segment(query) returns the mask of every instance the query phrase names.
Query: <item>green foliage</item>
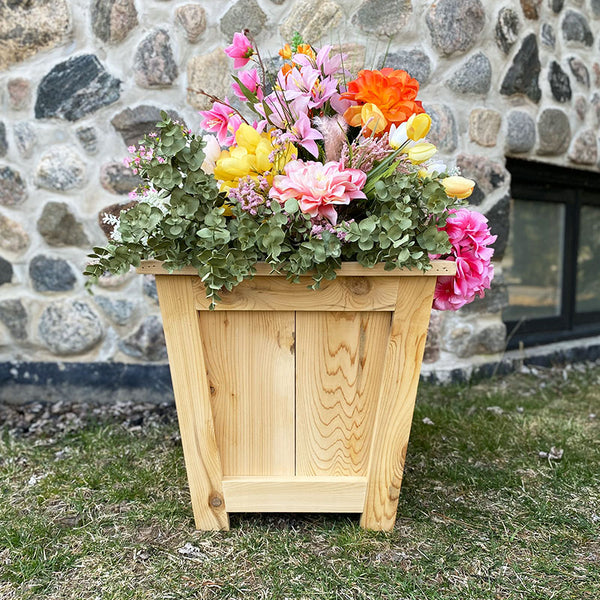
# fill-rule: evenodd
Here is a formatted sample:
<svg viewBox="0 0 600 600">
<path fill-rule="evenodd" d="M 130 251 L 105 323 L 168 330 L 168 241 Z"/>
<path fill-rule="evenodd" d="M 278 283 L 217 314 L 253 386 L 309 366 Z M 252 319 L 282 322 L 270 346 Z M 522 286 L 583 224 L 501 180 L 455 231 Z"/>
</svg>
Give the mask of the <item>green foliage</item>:
<svg viewBox="0 0 600 600">
<path fill-rule="evenodd" d="M 145 137 L 143 155 L 137 167 L 145 185 L 140 192 L 138 204 L 121 213 L 114 238 L 105 248 L 95 248 L 90 257 L 93 261 L 85 270 L 91 286 L 105 273 L 122 274 L 145 259 L 158 259 L 170 272 L 189 266 L 196 268 L 205 286 L 213 308 L 221 289 L 230 290 L 244 279 L 253 276 L 255 263 L 264 261 L 293 281 L 309 272 L 313 277 L 312 287 L 318 288 L 322 279 L 334 279 L 342 261 L 357 261 L 368 268 L 383 262 L 388 269 L 404 267 L 426 270 L 430 267 L 429 254 L 442 254 L 450 250 L 447 234 L 437 229 L 445 224 L 449 209 L 458 202 L 447 197 L 439 178 L 420 178 L 416 173 L 386 172 L 370 186 L 367 200 L 356 200 L 339 210 L 340 219 L 336 227 L 315 232 L 309 216 L 301 212 L 297 201 L 292 199 L 281 205 L 275 201 L 266 201 L 252 214 L 220 192 L 214 177 L 203 172 L 204 142 L 163 113 L 156 137 Z"/>
</svg>

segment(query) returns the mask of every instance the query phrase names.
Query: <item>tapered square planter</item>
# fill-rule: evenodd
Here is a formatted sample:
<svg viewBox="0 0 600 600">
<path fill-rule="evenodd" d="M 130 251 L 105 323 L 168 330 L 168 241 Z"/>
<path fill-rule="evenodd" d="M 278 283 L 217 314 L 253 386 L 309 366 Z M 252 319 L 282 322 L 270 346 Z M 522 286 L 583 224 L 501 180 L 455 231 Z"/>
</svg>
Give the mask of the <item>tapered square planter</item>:
<svg viewBox="0 0 600 600">
<path fill-rule="evenodd" d="M 210 311 L 202 282 L 192 268 L 168 275 L 159 261 L 145 261 L 138 269 L 139 273 L 155 273 L 196 526 L 203 530 L 227 530 L 231 512 L 308 512 L 361 513 L 361 527 L 377 530 L 392 530 L 395 519 L 419 375 L 437 275 L 454 275 L 455 263 L 435 260 L 429 272 L 404 270 L 384 271 L 381 264 L 370 270 L 350 262 L 343 265 L 336 280 L 323 282 L 319 291 L 309 290 L 310 276 L 299 284 L 290 283 L 283 276 L 271 274 L 268 265 L 257 265 L 257 275 L 223 296 L 215 311 Z"/>
</svg>

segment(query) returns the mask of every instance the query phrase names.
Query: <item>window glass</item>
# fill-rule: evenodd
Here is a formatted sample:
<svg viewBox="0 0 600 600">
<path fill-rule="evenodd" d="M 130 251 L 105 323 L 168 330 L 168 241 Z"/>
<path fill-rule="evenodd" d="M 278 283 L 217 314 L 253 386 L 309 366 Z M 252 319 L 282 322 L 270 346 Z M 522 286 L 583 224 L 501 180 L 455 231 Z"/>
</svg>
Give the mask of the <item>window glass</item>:
<svg viewBox="0 0 600 600">
<path fill-rule="evenodd" d="M 578 313 L 600 311 L 600 206 L 581 206 L 580 217 L 579 244 L 578 250 L 577 263 L 576 309 Z"/>
<path fill-rule="evenodd" d="M 565 215 L 565 204 L 512 199 L 510 235 L 503 263 L 503 268 L 509 295 L 509 306 L 504 309 L 503 320 L 514 321 L 558 316 L 561 311 L 561 295 L 563 262 L 563 246 Z"/>
</svg>

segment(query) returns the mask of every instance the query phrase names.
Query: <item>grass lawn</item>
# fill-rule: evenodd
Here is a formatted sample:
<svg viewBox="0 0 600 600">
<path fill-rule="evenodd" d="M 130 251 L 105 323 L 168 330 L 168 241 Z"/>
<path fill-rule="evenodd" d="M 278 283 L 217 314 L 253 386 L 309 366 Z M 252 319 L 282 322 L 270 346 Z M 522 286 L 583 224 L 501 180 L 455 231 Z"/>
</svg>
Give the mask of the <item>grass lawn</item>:
<svg viewBox="0 0 600 600">
<path fill-rule="evenodd" d="M 201 533 L 194 530 L 180 443 L 175 422 L 128 428 L 116 422 L 87 423 L 80 431 L 52 436 L 16 436 L 5 431 L 0 437 L 0 599 L 91 600 L 207 598 L 457 600 L 518 599 L 597 600 L 600 596 L 600 366 L 514 375 L 469 386 L 421 386 L 395 528 L 391 535 L 362 531 L 355 515 L 232 515 L 230 533 Z M 552 447 L 565 450 L 561 461 L 539 456 Z"/>
</svg>

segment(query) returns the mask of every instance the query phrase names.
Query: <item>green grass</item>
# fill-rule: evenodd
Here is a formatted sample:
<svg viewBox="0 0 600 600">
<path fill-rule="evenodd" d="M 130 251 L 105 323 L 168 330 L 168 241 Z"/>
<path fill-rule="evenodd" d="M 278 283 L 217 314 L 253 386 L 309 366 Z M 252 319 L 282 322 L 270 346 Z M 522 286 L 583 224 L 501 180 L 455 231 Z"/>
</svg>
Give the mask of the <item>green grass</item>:
<svg viewBox="0 0 600 600">
<path fill-rule="evenodd" d="M 0 438 L 0 599 L 5 600 L 37 598 L 78 600 L 207 598 L 456 600 L 519 599 L 595 600 L 600 597 L 600 418 L 589 419 L 590 413 L 600 414 L 600 369 L 543 372 L 540 376 L 518 375 L 470 386 L 422 386 L 414 420 L 396 526 L 392 534 L 362 531 L 355 516 L 317 515 L 232 515 L 230 533 L 204 533 L 194 531 L 180 444 L 173 423 L 131 432 L 118 424 L 97 423 L 54 439 L 14 437 L 5 432 Z M 565 449 L 560 463 L 538 457 L 553 446 Z M 190 556 L 178 552 L 188 543 L 195 547 Z M 486 409 L 491 405 L 503 408 L 503 415 Z M 421 422 L 427 416 L 434 425 Z M 67 448 L 59 460 L 56 453 Z"/>
</svg>

